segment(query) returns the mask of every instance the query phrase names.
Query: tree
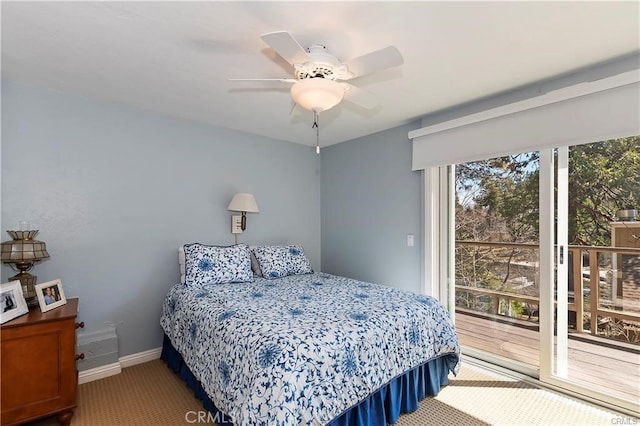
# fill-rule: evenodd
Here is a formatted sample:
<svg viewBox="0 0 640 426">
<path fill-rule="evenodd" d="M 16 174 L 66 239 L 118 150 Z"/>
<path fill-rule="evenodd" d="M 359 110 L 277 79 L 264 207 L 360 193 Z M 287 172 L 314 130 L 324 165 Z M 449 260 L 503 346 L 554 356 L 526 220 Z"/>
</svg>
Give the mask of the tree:
<svg viewBox="0 0 640 426">
<path fill-rule="evenodd" d="M 538 240 L 538 222 L 539 178 L 538 153 L 533 152 L 509 156 L 504 156 L 489 160 L 467 163 L 456 166 L 456 191 L 460 209 L 456 208 L 456 239 L 466 239 L 475 232 L 466 228 L 470 222 L 462 216 L 472 212 L 476 216 L 473 227 L 486 229 L 482 234 L 482 241 L 525 242 L 534 242 Z M 640 136 L 630 137 L 570 147 L 569 155 L 569 243 L 580 245 L 610 245 L 610 222 L 615 220 L 617 210 L 640 207 Z M 484 224 L 477 224 L 477 209 L 483 210 Z"/>
<path fill-rule="evenodd" d="M 538 154 L 534 152 L 496 158 L 490 160 L 474 162 L 456 166 L 456 187 L 458 193 L 472 194 L 471 199 L 466 201 L 466 207 L 485 209 L 486 225 L 483 241 L 532 242 L 537 241 L 538 231 Z"/>
<path fill-rule="evenodd" d="M 614 221 L 617 210 L 636 208 L 640 208 L 640 135 L 597 143 L 576 146 L 571 148 L 569 166 L 569 244 L 584 245 L 610 245 L 611 230 L 609 222 Z"/>
<path fill-rule="evenodd" d="M 537 243 L 539 238 L 539 156 L 537 151 L 456 165 L 456 240 L 491 242 Z M 579 245 L 610 245 L 610 222 L 615 219 L 616 210 L 640 206 L 640 136 L 625 138 L 571 147 L 569 151 L 569 243 Z M 456 277 L 458 283 L 509 291 L 508 282 L 514 261 L 535 262 L 536 253 L 531 250 L 514 248 L 502 249 L 472 246 L 458 247 L 458 255 L 456 259 Z"/>
<path fill-rule="evenodd" d="M 537 190 L 538 175 L 537 170 L 538 153 L 527 153 L 514 156 L 506 156 L 486 161 L 467 163 L 456 167 L 456 239 L 461 240 L 496 242 L 533 242 L 537 239 L 538 229 L 538 216 L 537 197 L 534 201 L 528 194 Z M 490 247 L 464 246 L 458 248 L 458 255 L 456 259 L 456 281 L 464 285 L 479 286 L 496 290 L 509 290 L 508 281 L 510 277 L 512 260 L 516 259 L 526 261 L 532 251 L 514 248 L 500 249 Z M 468 302 L 462 293 L 458 298 L 460 302 Z M 501 271 L 498 265 L 505 266 Z"/>
</svg>

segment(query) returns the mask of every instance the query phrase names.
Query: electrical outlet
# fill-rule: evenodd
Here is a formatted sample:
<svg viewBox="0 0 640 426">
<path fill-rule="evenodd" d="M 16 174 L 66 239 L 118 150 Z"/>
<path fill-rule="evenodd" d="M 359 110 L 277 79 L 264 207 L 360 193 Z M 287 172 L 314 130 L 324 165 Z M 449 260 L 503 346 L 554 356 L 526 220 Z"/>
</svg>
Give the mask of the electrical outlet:
<svg viewBox="0 0 640 426">
<path fill-rule="evenodd" d="M 234 234 L 239 234 L 243 232 L 241 227 L 242 217 L 241 215 L 232 215 L 231 218 L 232 219 L 231 224 L 231 233 Z"/>
</svg>

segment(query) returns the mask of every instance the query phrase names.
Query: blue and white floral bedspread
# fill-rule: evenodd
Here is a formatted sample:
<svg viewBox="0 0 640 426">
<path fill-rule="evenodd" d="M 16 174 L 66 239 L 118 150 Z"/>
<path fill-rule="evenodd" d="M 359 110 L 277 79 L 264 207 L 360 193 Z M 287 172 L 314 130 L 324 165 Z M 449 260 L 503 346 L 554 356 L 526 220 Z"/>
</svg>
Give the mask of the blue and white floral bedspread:
<svg viewBox="0 0 640 426">
<path fill-rule="evenodd" d="M 321 273 L 267 280 L 259 277 L 254 282 L 193 286 L 177 285 L 171 288 L 163 304 L 162 328 L 217 408 L 232 418 L 235 424 L 274 425 L 325 424 L 397 376 L 434 358 L 445 356 L 450 360 L 451 371 L 458 372 L 460 350 L 452 322 L 445 308 L 434 298 L 384 286 Z"/>
</svg>

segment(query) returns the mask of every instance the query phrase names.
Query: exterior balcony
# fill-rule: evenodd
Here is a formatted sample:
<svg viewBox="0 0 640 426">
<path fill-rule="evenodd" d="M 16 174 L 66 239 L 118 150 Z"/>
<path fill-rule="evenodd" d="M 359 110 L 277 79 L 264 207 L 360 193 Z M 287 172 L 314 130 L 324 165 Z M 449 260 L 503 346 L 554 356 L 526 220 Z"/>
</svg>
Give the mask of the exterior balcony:
<svg viewBox="0 0 640 426">
<path fill-rule="evenodd" d="M 568 375 L 571 381 L 583 387 L 628 401 L 638 406 L 640 399 L 640 247 L 569 246 L 568 261 L 568 279 L 559 281 L 568 283 L 568 321 L 567 340 Z M 539 316 L 539 281 L 538 244 L 530 244 L 464 241 L 456 241 L 456 327 L 462 347 L 486 352 L 533 369 L 539 368 L 540 358 Z M 556 339 L 558 330 L 554 327 Z"/>
</svg>

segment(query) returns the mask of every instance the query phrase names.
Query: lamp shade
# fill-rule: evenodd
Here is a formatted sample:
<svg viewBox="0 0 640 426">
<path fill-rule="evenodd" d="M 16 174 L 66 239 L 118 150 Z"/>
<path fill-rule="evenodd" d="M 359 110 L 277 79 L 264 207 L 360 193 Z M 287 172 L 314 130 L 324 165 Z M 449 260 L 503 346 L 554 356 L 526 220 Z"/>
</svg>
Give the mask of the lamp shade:
<svg viewBox="0 0 640 426">
<path fill-rule="evenodd" d="M 49 258 L 45 243 L 34 239 L 39 230 L 30 230 L 28 231 L 7 231 L 12 238 L 12 241 L 6 241 L 1 244 L 1 248 L 0 255 L 2 262 L 9 263 L 14 263 L 18 264 L 31 263 L 44 259 Z"/>
<path fill-rule="evenodd" d="M 325 111 L 340 103 L 344 95 L 344 89 L 337 81 L 317 77 L 304 79 L 297 82 L 291 87 L 291 94 L 295 102 L 302 107 L 308 110 L 319 112 Z"/>
<path fill-rule="evenodd" d="M 50 257 L 46 249 L 46 243 L 34 239 L 39 230 L 22 230 L 20 231 L 7 231 L 13 240 L 1 242 L 0 258 L 3 263 L 8 263 L 15 264 L 15 268 L 21 271 L 10 279 L 20 281 L 27 305 L 31 308 L 38 305 L 38 301 L 35 286 L 38 277 L 27 272 L 37 262 Z"/>
<path fill-rule="evenodd" d="M 233 211 L 255 213 L 259 212 L 257 204 L 255 198 L 252 194 L 248 193 L 236 193 L 233 197 L 228 207 L 228 211 Z"/>
</svg>

